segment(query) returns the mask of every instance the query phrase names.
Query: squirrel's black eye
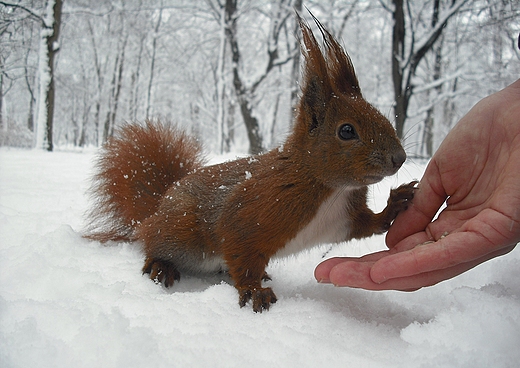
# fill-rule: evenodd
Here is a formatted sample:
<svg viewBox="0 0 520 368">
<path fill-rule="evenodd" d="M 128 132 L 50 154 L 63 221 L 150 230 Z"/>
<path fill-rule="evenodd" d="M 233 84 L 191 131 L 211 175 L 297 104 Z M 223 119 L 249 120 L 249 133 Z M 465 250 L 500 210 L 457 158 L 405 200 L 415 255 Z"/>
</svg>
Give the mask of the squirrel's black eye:
<svg viewBox="0 0 520 368">
<path fill-rule="evenodd" d="M 341 125 L 338 131 L 338 135 L 340 139 L 345 140 L 357 139 L 357 135 L 356 131 L 352 125 L 348 124 L 344 124 L 342 125 Z"/>
</svg>

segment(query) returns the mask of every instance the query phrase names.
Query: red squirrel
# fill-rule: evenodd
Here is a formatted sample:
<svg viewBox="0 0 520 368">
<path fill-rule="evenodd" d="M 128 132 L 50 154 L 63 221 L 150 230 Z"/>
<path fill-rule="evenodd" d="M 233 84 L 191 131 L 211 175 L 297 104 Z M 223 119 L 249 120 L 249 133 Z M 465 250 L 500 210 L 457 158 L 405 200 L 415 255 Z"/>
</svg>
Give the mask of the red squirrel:
<svg viewBox="0 0 520 368">
<path fill-rule="evenodd" d="M 400 211 L 405 210 L 413 197 L 415 182 L 403 185 L 391 191 L 386 208 L 376 215 L 367 205 L 367 186 L 396 173 L 407 157 L 391 123 L 375 108 L 363 98 L 351 60 L 335 38 L 315 19 L 317 25 L 323 36 L 323 46 L 319 45 L 308 24 L 297 15 L 302 33 L 302 52 L 305 59 L 301 96 L 297 105 L 293 129 L 282 146 L 265 153 L 205 167 L 200 147 L 196 140 L 172 125 L 148 121 L 144 125 L 129 122 L 120 128 L 117 135 L 108 141 L 101 151 L 91 191 L 95 204 L 90 214 L 91 222 L 86 237 L 100 241 L 139 241 L 144 244 L 145 262 L 142 273 L 168 287 L 180 279 L 181 273 L 228 272 L 238 292 L 241 308 L 251 301 L 254 312 L 266 310 L 278 300 L 271 288 L 262 286 L 262 281 L 270 279 L 265 270 L 271 258 L 295 253 L 322 243 L 336 243 L 385 232 Z"/>
</svg>

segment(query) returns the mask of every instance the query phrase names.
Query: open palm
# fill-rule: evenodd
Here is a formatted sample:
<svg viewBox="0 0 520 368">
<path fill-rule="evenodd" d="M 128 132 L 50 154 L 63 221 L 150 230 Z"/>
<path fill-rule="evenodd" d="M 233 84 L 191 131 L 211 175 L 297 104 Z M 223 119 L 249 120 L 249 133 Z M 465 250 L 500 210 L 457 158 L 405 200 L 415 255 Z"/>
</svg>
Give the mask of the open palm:
<svg viewBox="0 0 520 368">
<path fill-rule="evenodd" d="M 487 260 L 511 251 L 520 240 L 520 80 L 505 89 L 479 102 L 455 127 L 446 138 L 430 162 L 420 183 L 412 205 L 395 220 L 387 235 L 387 243 L 389 250 L 372 254 L 359 258 L 334 258 L 323 262 L 316 268 L 315 275 L 318 281 L 332 283 L 338 286 L 358 287 L 375 290 L 385 289 L 412 290 L 437 283 L 462 273 Z M 446 204 L 435 220 L 435 216 L 444 203 Z"/>
</svg>

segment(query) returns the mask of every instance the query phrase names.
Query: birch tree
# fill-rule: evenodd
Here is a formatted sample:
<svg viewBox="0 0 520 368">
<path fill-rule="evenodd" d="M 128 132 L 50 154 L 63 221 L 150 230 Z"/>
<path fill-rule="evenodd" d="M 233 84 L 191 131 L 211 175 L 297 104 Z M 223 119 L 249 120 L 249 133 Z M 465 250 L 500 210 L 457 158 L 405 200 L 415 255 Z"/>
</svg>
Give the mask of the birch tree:
<svg viewBox="0 0 520 368">
<path fill-rule="evenodd" d="M 55 55 L 59 50 L 59 45 L 58 41 L 60 28 L 63 0 L 49 0 L 44 8 L 39 8 L 40 4 L 31 2 L 10 2 L 0 1 L 0 4 L 7 9 L 11 9 L 10 13 L 19 12 L 26 13 L 28 18 L 39 23 L 40 27 L 39 64 L 37 75 L 39 91 L 37 100 L 38 108 L 36 122 L 36 147 L 50 151 L 53 151 L 53 121 L 55 101 L 54 64 Z M 27 65 L 31 46 L 27 46 L 23 60 L 24 80 L 30 95 L 29 106 L 28 110 L 30 115 L 34 108 L 35 96 L 32 87 L 32 78 Z M 33 125 L 33 117 L 29 116 L 27 120 L 28 129 L 32 129 Z M 29 40 L 21 39 L 22 44 L 30 44 Z"/>
<path fill-rule="evenodd" d="M 36 124 L 36 147 L 48 150 L 53 152 L 53 125 L 55 97 L 54 62 L 56 53 L 60 50 L 58 41 L 61 21 L 63 0 L 49 0 L 45 14 L 41 19 L 42 22 L 40 46 L 39 67 L 38 73 L 39 79 L 39 83 L 38 114 Z"/>
</svg>

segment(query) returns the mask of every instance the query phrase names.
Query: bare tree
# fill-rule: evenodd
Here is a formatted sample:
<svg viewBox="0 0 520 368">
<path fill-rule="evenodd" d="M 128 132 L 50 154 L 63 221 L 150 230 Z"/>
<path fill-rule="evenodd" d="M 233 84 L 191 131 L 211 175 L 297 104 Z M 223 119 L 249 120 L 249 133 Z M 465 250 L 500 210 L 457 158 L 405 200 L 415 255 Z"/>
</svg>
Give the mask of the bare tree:
<svg viewBox="0 0 520 368">
<path fill-rule="evenodd" d="M 113 135 L 119 103 L 119 99 L 122 86 L 122 81 L 125 59 L 125 52 L 128 39 L 128 35 L 124 34 L 119 40 L 118 47 L 118 52 L 114 64 L 114 68 L 112 76 L 108 108 L 104 124 L 103 135 L 103 142 Z"/>
<path fill-rule="evenodd" d="M 34 111 L 36 103 L 36 98 L 34 90 L 35 76 L 34 72 L 30 72 L 29 63 L 30 48 L 28 48 L 25 55 L 24 72 L 24 77 L 29 95 L 29 106 L 27 116 L 27 127 L 32 133 L 34 130 Z"/>
<path fill-rule="evenodd" d="M 53 151 L 53 123 L 55 99 L 54 62 L 55 56 L 59 49 L 59 45 L 58 41 L 61 22 L 63 0 L 49 0 L 43 14 L 29 6 L 31 4 L 15 3 L 1 1 L 0 5 L 25 12 L 32 19 L 37 21 L 41 25 L 40 36 L 40 51 L 38 76 L 39 78 L 39 95 L 38 102 L 39 106 L 37 120 L 36 144 L 38 148 L 43 148 L 49 151 Z"/>
<path fill-rule="evenodd" d="M 284 24 L 291 13 L 286 6 L 286 2 L 282 0 L 275 4 L 275 10 L 271 21 L 267 49 L 267 62 L 263 73 L 259 76 L 251 83 L 246 83 L 240 71 L 242 60 L 242 56 L 238 41 L 237 32 L 237 22 L 239 17 L 237 11 L 237 0 L 226 0 L 224 7 L 224 14 L 226 27 L 225 31 L 226 37 L 230 47 L 232 63 L 233 85 L 242 117 L 245 124 L 250 145 L 249 151 L 253 154 L 261 152 L 264 148 L 259 122 L 253 111 L 254 107 L 253 99 L 257 89 L 275 67 L 283 65 L 287 63 L 292 59 L 294 52 L 290 54 L 284 59 L 280 61 L 279 52 L 279 37 Z"/>
<path fill-rule="evenodd" d="M 39 76 L 39 86 L 40 90 L 39 97 L 39 108 L 37 122 L 37 148 L 43 148 L 49 151 L 53 151 L 53 124 L 55 100 L 54 59 L 59 49 L 58 41 L 61 21 L 63 0 L 49 0 L 45 16 L 41 18 L 42 22 Z"/>
<path fill-rule="evenodd" d="M 3 111 L 4 90 L 4 78 L 5 74 L 4 69 L 4 64 L 5 64 L 3 55 L 0 55 L 0 128 L 5 128 L 4 124 Z"/>
<path fill-rule="evenodd" d="M 290 102 L 291 104 L 291 118 L 293 114 L 293 107 L 295 107 L 298 101 L 299 88 L 300 72 L 301 52 L 296 52 L 292 61 L 291 78 L 292 83 L 291 88 Z M 303 0 L 296 0 L 293 5 L 295 10 L 299 13 L 301 13 Z M 298 21 L 295 16 L 293 22 L 293 27 L 292 31 L 294 35 L 297 35 L 299 31 L 299 25 Z M 295 50 L 299 50 L 300 44 L 299 40 L 295 36 L 294 47 Z M 293 119 L 290 119 L 292 125 Z"/>
<path fill-rule="evenodd" d="M 152 51 L 150 67 L 150 74 L 148 87 L 147 92 L 146 118 L 150 118 L 151 100 L 153 81 L 155 69 L 156 56 L 157 44 L 157 39 L 159 35 L 159 28 L 161 24 L 163 11 L 162 5 L 159 11 L 158 18 L 154 30 L 152 42 Z"/>
<path fill-rule="evenodd" d="M 146 113 L 171 120 L 195 133 L 215 152 L 227 152 L 233 145 L 242 150 L 240 138 L 252 153 L 278 143 L 278 133 L 289 127 L 291 108 L 297 100 L 300 63 L 294 9 L 303 9 L 304 4 L 339 37 L 343 38 L 363 80 L 364 93 L 386 113 L 394 107 L 398 120 L 398 129 L 409 128 L 408 148 L 417 143 L 417 154 L 429 155 L 451 126 L 478 99 L 504 86 L 518 75 L 520 52 L 516 49 L 520 11 L 515 1 L 493 0 L 370 0 L 306 0 L 208 0 L 197 2 L 166 0 L 153 4 L 137 0 L 105 0 L 96 4 L 78 0 L 67 0 L 63 9 L 63 26 L 59 35 L 62 46 L 54 71 L 55 93 L 53 144 L 100 144 L 120 120 L 143 119 Z M 0 0 L 0 119 L 4 120 L 0 134 L 0 144 L 23 140 L 25 147 L 31 143 L 30 125 L 37 126 L 38 107 L 48 107 L 38 93 L 40 78 L 38 63 L 44 68 L 47 59 L 38 57 L 38 34 L 46 17 L 47 0 Z M 393 28 L 395 42 L 388 41 Z M 48 50 L 45 42 L 41 52 Z"/>
<path fill-rule="evenodd" d="M 90 20 L 87 20 L 87 30 L 88 28 L 92 48 L 94 68 L 95 72 L 96 84 L 96 92 L 94 98 L 93 98 L 95 106 L 94 111 L 94 127 L 95 135 L 94 137 L 96 144 L 100 144 L 99 135 L 99 131 L 101 108 L 101 102 L 103 86 L 103 81 L 104 81 L 101 62 L 97 44 L 94 32 L 93 27 Z"/>
<path fill-rule="evenodd" d="M 132 73 L 131 78 L 130 101 L 130 107 L 129 105 L 131 119 L 136 120 L 137 118 L 138 105 L 139 91 L 139 87 L 141 68 L 143 56 L 143 51 L 146 35 L 147 34 L 143 33 L 139 40 L 139 46 L 137 58 L 137 63 L 135 69 Z"/>
<path fill-rule="evenodd" d="M 426 153 L 427 157 L 433 156 L 434 118 L 435 113 L 434 104 L 427 109 L 424 125 L 422 143 L 422 151 Z M 440 94 L 442 90 L 442 84 L 437 84 L 436 83 L 441 77 L 442 51 L 442 35 L 438 42 L 434 45 L 432 50 L 434 55 L 433 68 L 433 73 L 432 77 L 436 87 L 434 88 L 437 94 Z M 432 16 L 431 27 L 435 28 L 439 20 L 440 6 L 441 0 L 433 0 L 433 12 Z M 426 94 L 430 95 L 430 90 L 428 90 Z"/>
<path fill-rule="evenodd" d="M 391 0 L 395 8 L 392 10 L 394 21 L 392 40 L 392 75 L 394 90 L 394 96 L 395 102 L 394 109 L 396 120 L 396 129 L 399 137 L 403 138 L 404 127 L 408 114 L 408 109 L 410 100 L 414 93 L 414 88 L 413 79 L 416 74 L 417 68 L 424 57 L 432 48 L 441 35 L 449 20 L 452 17 L 469 1 L 467 0 L 454 0 L 448 8 L 448 9 L 438 16 L 438 21 L 425 34 L 421 40 L 416 39 L 418 35 L 414 34 L 414 29 L 410 29 L 410 35 L 407 39 L 407 18 L 409 23 L 411 22 L 411 16 L 410 9 L 411 5 L 410 0 Z"/>
</svg>

